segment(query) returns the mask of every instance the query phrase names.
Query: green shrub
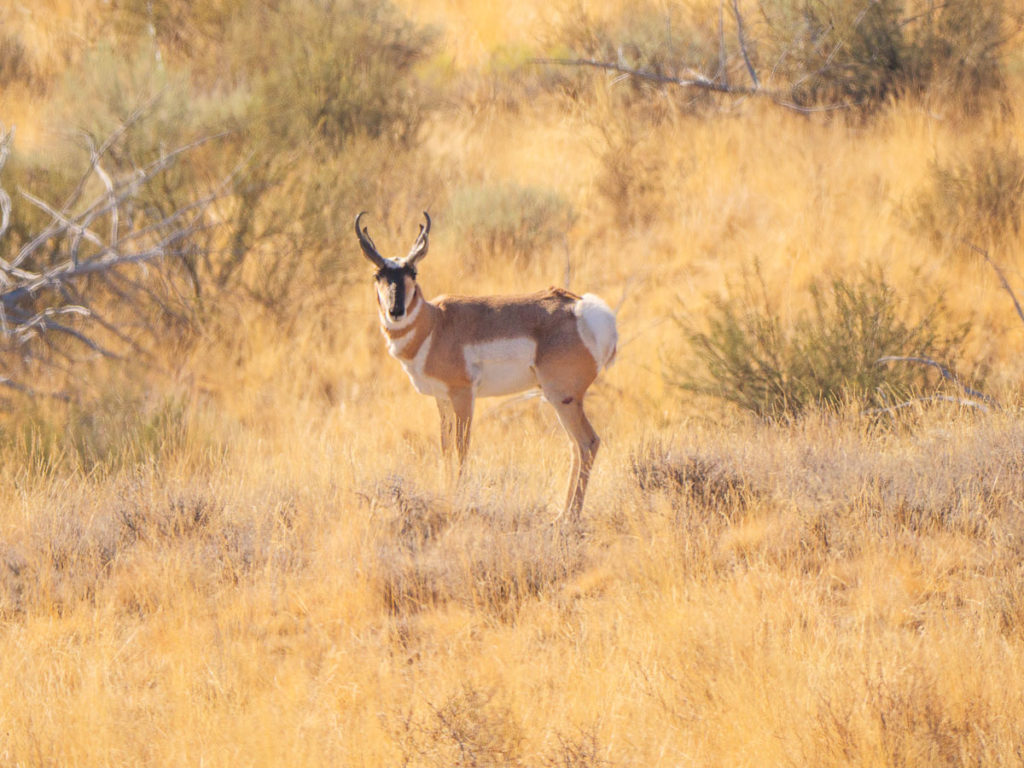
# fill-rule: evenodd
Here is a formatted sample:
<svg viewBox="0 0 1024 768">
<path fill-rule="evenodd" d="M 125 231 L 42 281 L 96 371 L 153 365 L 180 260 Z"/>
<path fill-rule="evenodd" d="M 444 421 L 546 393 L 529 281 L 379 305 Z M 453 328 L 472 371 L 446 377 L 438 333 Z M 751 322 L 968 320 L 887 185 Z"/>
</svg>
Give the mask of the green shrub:
<svg viewBox="0 0 1024 768">
<path fill-rule="evenodd" d="M 421 122 L 431 103 L 430 92 L 420 86 L 415 69 L 431 50 L 438 33 L 409 20 L 388 0 L 229 0 L 209 7 L 176 0 L 128 0 L 114 12 L 111 26 L 124 40 L 117 45 L 98 45 L 65 80 L 58 95 L 62 123 L 91 135 L 97 143 L 146 105 L 145 114 L 113 149 L 111 173 L 127 172 L 162 151 L 204 135 L 224 135 L 215 152 L 202 150 L 169 171 L 160 187 L 141 191 L 140 207 L 160 217 L 188 202 L 198 189 L 224 182 L 226 195 L 218 204 L 218 224 L 187 258 L 186 269 L 196 293 L 241 293 L 273 306 L 289 306 L 295 291 L 321 277 L 329 256 L 336 263 L 339 221 L 349 222 L 351 211 L 377 204 L 378 190 L 417 182 L 413 164 L 428 165 L 414 155 Z M 62 199 L 57 189 L 44 199 Z M 61 165 L 47 157 L 46 166 Z"/>
<path fill-rule="evenodd" d="M 469 257 L 499 255 L 528 260 L 565 236 L 574 219 L 570 204 L 556 192 L 544 188 L 507 183 L 485 184 L 461 187 L 454 193 L 449 206 L 452 232 Z"/>
<path fill-rule="evenodd" d="M 930 386 L 926 366 L 880 365 L 877 361 L 886 356 L 914 356 L 943 361 L 964 337 L 965 328 L 943 336 L 935 328 L 942 309 L 941 302 L 932 302 L 929 311 L 919 320 L 911 320 L 892 288 L 878 275 L 867 275 L 855 281 L 838 278 L 812 286 L 812 310 L 799 315 L 791 324 L 785 323 L 763 289 L 758 293 L 748 283 L 741 298 L 715 302 L 702 330 L 684 322 L 683 329 L 693 349 L 697 365 L 676 368 L 673 372 L 676 383 L 689 390 L 718 397 L 769 420 L 793 418 L 814 406 L 835 409 L 852 402 L 868 407 L 883 407 L 904 400 Z"/>
<path fill-rule="evenodd" d="M 415 153 L 421 124 L 432 100 L 415 75 L 415 67 L 431 50 L 438 36 L 434 29 L 413 24 L 387 0 L 339 0 L 333 3 L 310 0 L 260 0 L 230 30 L 230 75 L 241 83 L 247 101 L 239 128 L 239 154 L 248 160 L 239 170 L 230 244 L 223 259 L 215 267 L 215 283 L 222 289 L 241 287 L 270 306 L 286 306 L 294 300 L 294 291 L 321 277 L 330 264 L 337 264 L 337 243 L 350 237 L 348 222 L 353 211 L 377 206 L 378 190 L 412 186 L 424 163 Z M 396 194 L 388 194 L 388 204 L 393 204 Z"/>
<path fill-rule="evenodd" d="M 317 138 L 336 149 L 357 134 L 412 142 L 427 106 L 427 96 L 410 78 L 414 66 L 423 59 L 438 37 L 432 28 L 418 26 L 404 17 L 391 3 L 380 0 L 345 0 L 325 3 L 308 0 L 288 0 L 274 3 L 266 2 L 237 33 L 236 45 L 241 49 L 243 71 L 252 79 L 254 117 L 261 123 L 252 127 L 283 143 L 277 150 L 290 150 Z"/>
<path fill-rule="evenodd" d="M 973 150 L 964 160 L 944 162 L 936 161 L 932 163 L 929 182 L 916 199 L 912 212 L 916 226 L 937 244 L 947 243 L 955 246 L 964 240 L 983 246 L 1009 234 L 1018 235 L 1024 223 L 1024 156 L 1016 148 L 987 146 Z"/>
<path fill-rule="evenodd" d="M 942 3 L 928 3 L 911 0 L 814 0 L 766 0 L 762 5 L 769 32 L 763 63 L 775 63 L 775 74 L 786 76 L 795 103 L 807 106 L 841 104 L 869 110 L 883 105 L 890 99 L 939 87 L 947 97 L 955 97 L 967 111 L 973 111 L 1004 88 L 1003 63 L 1011 22 L 1002 2 L 989 0 L 952 0 Z"/>
</svg>

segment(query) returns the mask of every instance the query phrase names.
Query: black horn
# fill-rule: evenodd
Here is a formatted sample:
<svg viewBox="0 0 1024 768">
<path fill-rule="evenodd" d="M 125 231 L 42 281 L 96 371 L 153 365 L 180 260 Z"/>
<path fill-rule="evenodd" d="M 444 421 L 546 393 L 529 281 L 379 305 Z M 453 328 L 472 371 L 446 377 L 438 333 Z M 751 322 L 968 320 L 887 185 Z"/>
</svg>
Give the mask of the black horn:
<svg viewBox="0 0 1024 768">
<path fill-rule="evenodd" d="M 360 228 L 360 219 L 367 212 L 363 211 L 358 214 L 355 219 L 355 231 L 360 245 L 363 252 L 372 263 L 379 268 L 385 268 L 386 262 L 377 250 L 375 245 L 370 237 L 366 228 Z"/>
<path fill-rule="evenodd" d="M 428 213 L 424 210 L 423 214 L 426 221 L 426 225 L 420 225 L 420 232 L 408 255 L 405 260 L 407 264 L 413 265 L 427 254 L 429 244 L 428 241 L 428 235 L 430 230 L 431 220 Z"/>
</svg>

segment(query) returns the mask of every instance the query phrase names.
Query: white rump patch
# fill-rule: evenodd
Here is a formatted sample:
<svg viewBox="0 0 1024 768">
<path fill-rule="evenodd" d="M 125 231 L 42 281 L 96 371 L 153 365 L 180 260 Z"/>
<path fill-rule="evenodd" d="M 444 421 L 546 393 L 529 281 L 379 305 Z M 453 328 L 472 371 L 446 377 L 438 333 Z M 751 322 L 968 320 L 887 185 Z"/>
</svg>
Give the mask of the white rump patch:
<svg viewBox="0 0 1024 768">
<path fill-rule="evenodd" d="M 533 368 L 535 363 L 537 343 L 532 339 L 521 337 L 517 337 L 465 345 L 464 352 L 468 374 L 473 381 L 475 394 L 482 397 L 508 395 L 530 389 L 538 385 Z"/>
<path fill-rule="evenodd" d="M 618 337 L 615 314 L 599 296 L 587 293 L 574 306 L 574 313 L 577 318 L 577 326 L 580 337 L 597 364 L 598 371 L 611 365 L 614 361 L 617 348 Z"/>
</svg>

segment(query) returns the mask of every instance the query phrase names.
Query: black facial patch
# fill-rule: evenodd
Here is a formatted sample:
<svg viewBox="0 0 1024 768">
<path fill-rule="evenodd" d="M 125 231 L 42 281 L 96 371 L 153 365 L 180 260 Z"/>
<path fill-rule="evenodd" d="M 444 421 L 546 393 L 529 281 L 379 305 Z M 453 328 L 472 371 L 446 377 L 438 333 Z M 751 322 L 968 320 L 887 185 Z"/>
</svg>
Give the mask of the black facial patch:
<svg viewBox="0 0 1024 768">
<path fill-rule="evenodd" d="M 386 266 L 379 269 L 374 277 L 377 282 L 385 281 L 391 289 L 387 292 L 390 299 L 390 306 L 385 308 L 391 317 L 396 318 L 404 315 L 406 304 L 405 295 L 406 291 L 405 284 L 405 276 L 411 277 L 414 282 L 416 278 L 416 268 L 406 265 L 396 267 Z"/>
</svg>

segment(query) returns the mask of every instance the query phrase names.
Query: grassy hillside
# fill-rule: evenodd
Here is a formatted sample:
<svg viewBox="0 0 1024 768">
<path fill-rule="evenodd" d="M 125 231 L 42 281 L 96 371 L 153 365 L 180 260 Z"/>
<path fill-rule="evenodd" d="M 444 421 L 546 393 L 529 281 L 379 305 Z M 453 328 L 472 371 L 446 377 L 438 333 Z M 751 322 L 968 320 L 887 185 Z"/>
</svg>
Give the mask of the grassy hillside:
<svg viewBox="0 0 1024 768">
<path fill-rule="evenodd" d="M 0 3 L 0 123 L 16 127 L 12 158 L 0 176 L 15 205 L 4 253 L 11 254 L 43 218 L 21 191 L 59 201 L 90 160 L 77 128 L 103 135 L 137 99 L 153 106 L 110 159 L 120 173 L 166 146 L 217 133 L 144 203 L 177 202 L 229 175 L 232 188 L 213 208 L 191 274 L 178 263 L 155 263 L 136 273 L 160 304 L 143 308 L 146 324 L 108 292 L 95 299 L 144 352 L 112 359 L 56 342 L 56 358 L 25 362 L 25 347 L 7 342 L 3 370 L 61 398 L 6 392 L 0 419 L 0 762 L 15 765 L 356 765 L 459 766 L 894 765 L 1020 764 L 1024 740 L 1024 608 L 1021 380 L 1024 327 L 993 263 L 1020 293 L 1024 147 L 1018 38 L 999 49 L 998 83 L 917 74 L 869 108 L 803 112 L 759 95 L 710 95 L 536 59 L 590 55 L 615 39 L 639 67 L 676 54 L 717 62 L 718 4 L 530 3 L 516 13 L 475 3 L 139 2 L 19 3 Z M 405 254 L 425 208 L 435 221 L 420 278 L 427 294 L 516 292 L 566 283 L 619 306 L 619 360 L 591 390 L 587 408 L 602 440 L 579 534 L 553 527 L 569 465 L 567 439 L 539 398 L 479 401 L 466 479 L 454 492 L 443 481 L 435 404 L 417 393 L 381 343 L 370 276 L 349 228 L 361 208 L 383 254 Z M 1000 404 L 982 409 L 927 367 L 906 391 L 884 389 L 881 402 L 910 406 L 881 414 L 851 389 L 835 402 L 770 420 L 679 385 L 689 375 L 711 375 L 693 340 L 730 306 L 741 321 L 807 345 L 819 290 L 841 277 L 856 286 L 883 279 L 895 318 L 947 341 L 943 363 Z M 789 73 L 775 54 L 778 3 L 745 10 L 750 51 L 767 89 L 782 88 Z M 747 83 L 733 16 L 724 16 L 730 84 Z M 856 359 L 849 340 L 822 353 Z M 1024 10 L 1004 3 L 1008 31 Z M 890 321 L 881 309 L 863 322 L 870 329 Z"/>
</svg>

